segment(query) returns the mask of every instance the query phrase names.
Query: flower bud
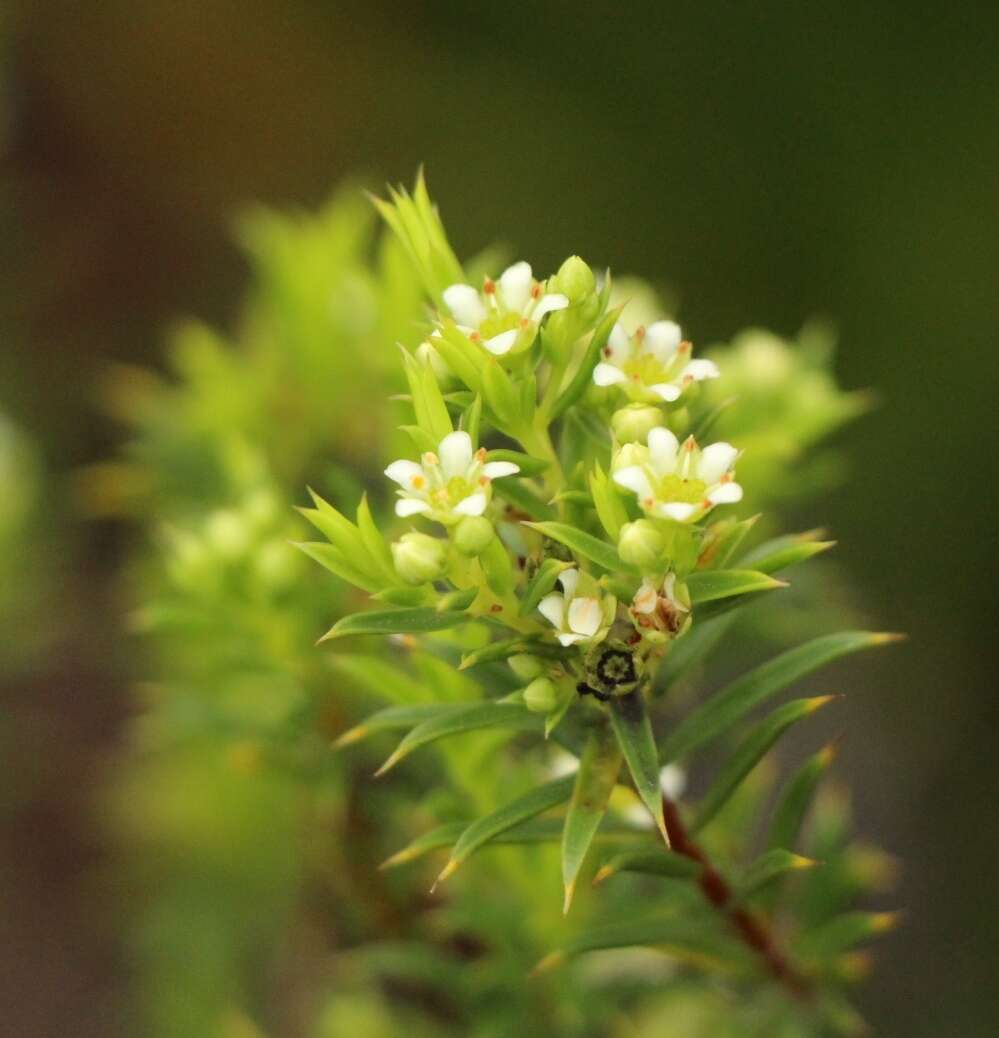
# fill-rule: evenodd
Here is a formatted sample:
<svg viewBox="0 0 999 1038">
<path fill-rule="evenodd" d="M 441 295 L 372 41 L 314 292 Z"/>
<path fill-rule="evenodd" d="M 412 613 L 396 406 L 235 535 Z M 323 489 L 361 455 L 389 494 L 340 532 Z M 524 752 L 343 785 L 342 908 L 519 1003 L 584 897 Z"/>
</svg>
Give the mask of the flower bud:
<svg viewBox="0 0 999 1038">
<path fill-rule="evenodd" d="M 574 255 L 568 258 L 561 266 L 557 274 L 551 280 L 548 287 L 550 291 L 559 292 L 567 296 L 571 303 L 580 302 L 594 291 L 596 283 L 595 277 L 590 267 L 579 257 Z"/>
<path fill-rule="evenodd" d="M 446 554 L 446 546 L 444 541 L 422 533 L 410 532 L 391 545 L 394 564 L 399 577 L 408 584 L 417 585 L 439 578 L 443 573 Z"/>
<path fill-rule="evenodd" d="M 619 537 L 618 550 L 622 560 L 643 570 L 654 569 L 661 561 L 665 545 L 663 536 L 651 521 L 643 519 L 625 524 L 621 529 Z"/>
<path fill-rule="evenodd" d="M 625 444 L 634 443 L 646 443 L 649 431 L 653 428 L 663 424 L 663 414 L 656 406 L 641 404 L 632 404 L 615 412 L 611 419 L 611 423 L 614 434 L 619 443 Z"/>
<path fill-rule="evenodd" d="M 493 537 L 493 527 L 490 521 L 483 516 L 467 516 L 460 521 L 454 532 L 453 542 L 456 549 L 462 554 L 468 556 L 476 556 L 486 549 Z"/>
<path fill-rule="evenodd" d="M 507 662 L 514 674 L 522 680 L 528 681 L 541 676 L 544 670 L 543 664 L 538 657 L 528 654 L 518 654 L 508 658 Z"/>
<path fill-rule="evenodd" d="M 550 713 L 557 706 L 557 691 L 551 679 L 540 677 L 533 681 L 525 688 L 523 693 L 525 705 L 529 711 L 536 713 Z"/>
</svg>

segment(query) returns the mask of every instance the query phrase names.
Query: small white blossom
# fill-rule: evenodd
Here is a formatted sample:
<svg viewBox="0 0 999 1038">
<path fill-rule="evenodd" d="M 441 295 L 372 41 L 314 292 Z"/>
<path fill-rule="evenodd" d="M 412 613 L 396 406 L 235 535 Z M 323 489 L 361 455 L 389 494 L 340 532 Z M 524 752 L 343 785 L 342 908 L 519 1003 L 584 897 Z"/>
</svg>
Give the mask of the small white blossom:
<svg viewBox="0 0 999 1038">
<path fill-rule="evenodd" d="M 603 639 L 613 621 L 616 608 L 616 600 L 610 595 L 601 596 L 592 577 L 581 577 L 577 569 L 569 569 L 562 572 L 558 578 L 563 590 L 546 595 L 539 604 L 538 609 L 555 628 L 559 642 L 564 646 L 582 642 L 597 642 Z"/>
<path fill-rule="evenodd" d="M 389 465 L 384 473 L 401 487 L 395 513 L 404 517 L 422 513 L 444 525 L 453 525 L 466 516 L 480 516 L 486 511 L 491 495 L 491 480 L 519 473 L 519 466 L 510 462 L 487 462 L 485 449 L 475 450 L 468 432 L 459 431 L 448 434 L 441 442 L 437 454 L 430 452 L 423 455 L 420 463 L 407 460 L 398 460 Z"/>
<path fill-rule="evenodd" d="M 660 320 L 644 328 L 640 327 L 629 337 L 620 323 L 616 323 L 603 352 L 605 359 L 594 368 L 593 381 L 599 386 L 619 385 L 631 400 L 638 402 L 677 401 L 687 386 L 695 382 L 719 377 L 719 370 L 711 360 L 691 358 L 692 343 L 682 340 L 680 327 L 672 321 Z"/>
<path fill-rule="evenodd" d="M 734 481 L 733 468 L 739 452 L 729 443 L 719 442 L 700 449 L 691 436 L 681 446 L 672 432 L 664 427 L 656 427 L 648 434 L 648 445 L 628 444 L 616 453 L 613 465 L 613 478 L 616 483 L 634 492 L 643 511 L 652 516 L 686 522 L 701 518 L 716 505 L 739 502 L 743 495 L 741 486 Z"/>
<path fill-rule="evenodd" d="M 521 341 L 525 346 L 532 341 L 538 325 L 547 313 L 569 306 L 569 299 L 561 293 L 545 293 L 545 283 L 534 280 L 530 264 L 521 261 L 507 268 L 497 281 L 487 278 L 481 291 L 467 284 L 454 284 L 443 291 L 443 300 L 459 327 L 472 341 L 479 342 L 491 354 L 501 356 L 510 352 Z"/>
</svg>

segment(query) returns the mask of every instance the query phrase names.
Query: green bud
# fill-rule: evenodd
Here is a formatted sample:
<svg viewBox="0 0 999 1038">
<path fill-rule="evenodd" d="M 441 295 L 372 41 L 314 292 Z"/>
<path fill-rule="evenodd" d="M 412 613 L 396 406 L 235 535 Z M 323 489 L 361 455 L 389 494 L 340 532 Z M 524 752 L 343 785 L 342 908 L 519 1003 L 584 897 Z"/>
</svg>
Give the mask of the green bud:
<svg viewBox="0 0 999 1038">
<path fill-rule="evenodd" d="M 541 677 L 533 681 L 525 688 L 523 693 L 525 705 L 530 712 L 548 714 L 557 706 L 557 691 L 552 681 L 547 678 Z"/>
<path fill-rule="evenodd" d="M 665 545 L 663 536 L 653 523 L 645 518 L 625 524 L 621 529 L 618 544 L 618 551 L 623 561 L 644 570 L 654 569 L 661 561 Z"/>
<path fill-rule="evenodd" d="M 663 415 L 659 408 L 644 404 L 632 404 L 615 412 L 611 419 L 612 428 L 617 441 L 622 444 L 636 443 L 646 443 L 649 431 L 654 427 L 663 425 Z"/>
<path fill-rule="evenodd" d="M 446 557 L 446 545 L 444 541 L 422 533 L 412 532 L 403 535 L 401 539 L 391 545 L 392 554 L 396 570 L 401 579 L 410 585 L 417 585 L 437 579 L 443 574 Z"/>
<path fill-rule="evenodd" d="M 588 296 L 594 291 L 596 284 L 596 279 L 590 267 L 579 257 L 574 255 L 568 258 L 561 266 L 558 272 L 551 280 L 548 287 L 550 291 L 559 292 L 567 296 L 571 303 L 579 302 Z"/>
<path fill-rule="evenodd" d="M 231 509 L 220 509 L 210 515 L 206 524 L 207 539 L 222 557 L 229 559 L 234 559 L 244 554 L 250 547 L 252 535 L 249 525 L 243 516 Z"/>
<path fill-rule="evenodd" d="M 529 681 L 542 675 L 544 668 L 541 660 L 530 654 L 518 654 L 508 658 L 508 664 L 518 678 L 525 681 Z"/>
<path fill-rule="evenodd" d="M 476 556 L 486 549 L 493 537 L 493 527 L 490 521 L 482 516 L 467 516 L 460 521 L 453 534 L 453 542 L 457 551 L 466 556 Z"/>
</svg>

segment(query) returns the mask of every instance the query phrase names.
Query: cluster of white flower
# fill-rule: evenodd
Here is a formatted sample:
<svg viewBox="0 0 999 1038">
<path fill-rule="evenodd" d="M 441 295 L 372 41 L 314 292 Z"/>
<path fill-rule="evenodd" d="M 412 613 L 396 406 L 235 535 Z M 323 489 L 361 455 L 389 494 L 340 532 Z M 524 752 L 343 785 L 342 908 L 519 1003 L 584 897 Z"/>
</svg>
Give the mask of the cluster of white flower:
<svg viewBox="0 0 999 1038">
<path fill-rule="evenodd" d="M 663 551 L 670 525 L 696 523 L 716 506 L 741 501 L 742 489 L 733 476 L 738 450 L 722 441 L 700 448 L 691 435 L 681 444 L 667 425 L 662 408 L 675 405 L 693 384 L 720 376 L 717 366 L 710 360 L 692 358 L 692 347 L 674 321 L 660 320 L 628 333 L 620 322 L 614 325 L 593 372 L 594 400 L 601 407 L 602 393 L 623 393 L 628 406 L 613 417 L 614 438 L 634 435 L 635 442 L 616 443 L 610 468 L 614 485 L 633 494 L 644 519 L 626 524 L 620 548 L 623 557 L 640 567 L 644 578 L 627 611 L 639 633 L 652 638 L 676 636 L 690 620 L 690 606 Z M 488 461 L 485 449 L 476 447 L 467 431 L 447 434 L 435 452 L 424 453 L 420 461 L 395 460 L 385 474 L 399 485 L 396 513 L 403 517 L 422 515 L 451 528 L 469 517 L 484 517 L 491 501 L 491 480 L 517 475 L 521 468 L 510 461 Z M 471 342 L 497 358 L 524 352 L 533 344 L 545 315 L 570 307 L 570 298 L 534 278 L 530 265 L 521 261 L 507 268 L 496 281 L 486 278 L 481 289 L 462 283 L 449 285 L 442 293 L 443 304 L 458 330 Z M 617 614 L 617 599 L 603 592 L 594 579 L 572 567 L 560 575 L 561 590 L 544 595 L 538 606 L 563 646 L 599 642 L 606 636 Z M 449 319 L 445 312 L 438 329 L 421 349 L 440 375 L 446 375 L 432 346 Z"/>
</svg>

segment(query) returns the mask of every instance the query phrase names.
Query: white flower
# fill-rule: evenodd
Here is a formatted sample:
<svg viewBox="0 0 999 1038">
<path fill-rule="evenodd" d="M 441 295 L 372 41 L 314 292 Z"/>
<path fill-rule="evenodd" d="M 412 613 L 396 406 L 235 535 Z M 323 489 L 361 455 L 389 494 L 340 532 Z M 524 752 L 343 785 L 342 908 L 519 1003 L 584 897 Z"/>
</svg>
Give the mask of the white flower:
<svg viewBox="0 0 999 1038">
<path fill-rule="evenodd" d="M 711 360 L 691 358 L 691 342 L 682 341 L 680 326 L 671 321 L 661 319 L 645 328 L 639 327 L 630 338 L 619 322 L 615 325 L 604 351 L 604 361 L 596 365 L 593 374 L 594 382 L 599 386 L 620 385 L 631 400 L 644 402 L 676 401 L 690 383 L 719 377 L 719 370 Z"/>
<path fill-rule="evenodd" d="M 484 447 L 475 452 L 468 432 L 459 431 L 448 434 L 441 442 L 437 454 L 429 452 L 423 455 L 422 463 L 399 459 L 389 465 L 384 473 L 401 487 L 395 513 L 404 517 L 422 513 L 445 525 L 455 524 L 466 516 L 478 516 L 484 513 L 491 497 L 491 480 L 516 474 L 520 467 L 510 462 L 487 462 Z"/>
<path fill-rule="evenodd" d="M 527 347 L 533 339 L 538 325 L 547 313 L 569 306 L 569 299 L 561 293 L 545 293 L 545 283 L 534 280 L 530 264 L 521 261 L 507 268 L 497 281 L 487 278 L 481 291 L 467 284 L 454 284 L 443 291 L 443 299 L 458 325 L 472 341 L 479 342 L 493 355 L 500 356 L 507 354 L 519 343 Z"/>
<path fill-rule="evenodd" d="M 614 458 L 613 475 L 615 482 L 635 493 L 642 509 L 651 516 L 685 522 L 701 518 L 716 505 L 739 502 L 743 495 L 741 486 L 734 481 L 733 467 L 739 452 L 729 443 L 721 442 L 710 445 L 701 450 L 691 436 L 680 446 L 674 434 L 664 427 L 656 427 L 648 434 L 648 446 L 633 444 L 624 446 Z"/>
<path fill-rule="evenodd" d="M 642 584 L 633 599 L 630 612 L 637 628 L 647 634 L 654 631 L 669 635 L 675 635 L 681 632 L 689 618 L 690 611 L 689 596 L 678 593 L 676 587 L 676 574 L 671 572 L 658 584 L 648 577 L 644 578 Z"/>
<path fill-rule="evenodd" d="M 558 578 L 564 592 L 553 592 L 545 596 L 538 605 L 539 610 L 556 629 L 558 640 L 564 647 L 580 642 L 597 642 L 603 639 L 613 621 L 616 608 L 616 600 L 610 595 L 601 596 L 592 577 L 582 576 L 577 569 L 567 569 Z"/>
</svg>

